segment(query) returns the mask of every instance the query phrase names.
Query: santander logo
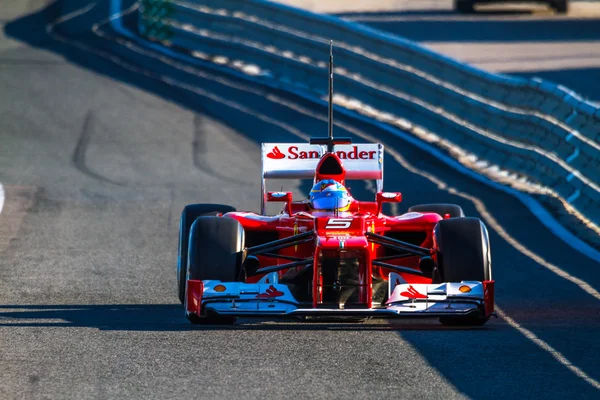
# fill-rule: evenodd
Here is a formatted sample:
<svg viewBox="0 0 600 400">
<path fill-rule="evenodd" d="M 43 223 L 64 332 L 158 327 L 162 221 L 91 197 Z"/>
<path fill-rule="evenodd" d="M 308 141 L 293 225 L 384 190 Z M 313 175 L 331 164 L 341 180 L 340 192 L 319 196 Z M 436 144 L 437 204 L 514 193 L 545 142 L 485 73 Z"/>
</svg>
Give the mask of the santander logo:
<svg viewBox="0 0 600 400">
<path fill-rule="evenodd" d="M 277 146 L 275 146 L 272 151 L 267 154 L 267 157 L 271 159 L 281 159 L 285 158 L 285 155 L 279 150 Z"/>
<path fill-rule="evenodd" d="M 294 160 L 297 159 L 320 159 L 321 155 L 319 151 L 314 150 L 308 151 L 300 151 L 298 146 L 290 146 L 286 148 L 285 152 L 280 151 L 277 145 L 266 156 L 271 159 L 283 159 L 285 158 Z M 370 150 L 372 151 L 359 150 L 358 146 L 352 146 L 352 150 L 347 151 L 339 150 L 334 153 L 342 160 L 372 160 L 377 158 L 377 151 Z"/>
</svg>

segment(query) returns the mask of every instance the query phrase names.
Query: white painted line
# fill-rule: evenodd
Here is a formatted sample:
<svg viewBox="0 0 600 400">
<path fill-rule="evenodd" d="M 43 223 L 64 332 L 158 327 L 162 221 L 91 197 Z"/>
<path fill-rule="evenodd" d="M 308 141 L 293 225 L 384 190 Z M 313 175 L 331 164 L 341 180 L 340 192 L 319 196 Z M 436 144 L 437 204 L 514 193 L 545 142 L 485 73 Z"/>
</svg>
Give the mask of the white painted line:
<svg viewBox="0 0 600 400">
<path fill-rule="evenodd" d="M 532 332 L 521 325 L 510 317 L 501 309 L 496 304 L 495 310 L 500 317 L 509 325 L 518 331 L 543 350 L 550 354 L 553 358 L 568 369 L 574 374 L 596 389 L 600 390 L 600 382 L 592 378 L 566 358 L 563 354 L 538 337 Z"/>
</svg>

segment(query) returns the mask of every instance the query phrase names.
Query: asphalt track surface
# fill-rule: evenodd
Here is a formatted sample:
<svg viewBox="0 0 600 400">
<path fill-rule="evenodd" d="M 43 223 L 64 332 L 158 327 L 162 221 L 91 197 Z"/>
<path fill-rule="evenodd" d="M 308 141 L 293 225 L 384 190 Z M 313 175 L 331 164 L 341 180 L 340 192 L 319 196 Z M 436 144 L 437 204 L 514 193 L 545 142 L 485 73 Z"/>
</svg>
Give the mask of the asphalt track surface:
<svg viewBox="0 0 600 400">
<path fill-rule="evenodd" d="M 88 8 L 89 1 L 53 4 L 37 12 L 38 1 L 26 7 L 19 1 L 0 8 L 0 19 L 5 23 L 0 56 L 0 178 L 7 196 L 0 218 L 0 398 L 243 398 L 569 398 L 598 399 L 600 300 L 527 256 L 490 229 L 497 297 L 503 316 L 478 329 L 448 329 L 433 321 L 369 321 L 360 324 L 275 322 L 247 320 L 230 327 L 194 327 L 186 321 L 174 291 L 178 217 L 183 205 L 194 202 L 219 202 L 250 210 L 258 210 L 260 141 L 302 141 L 294 133 L 318 134 L 326 132 L 325 107 L 206 68 L 183 71 L 92 33 L 90 27 L 108 16 L 107 1 Z M 453 193 L 462 192 L 480 200 L 506 233 L 552 264 L 600 289 L 599 264 L 579 254 L 547 231 L 516 199 L 459 175 L 427 154 L 367 124 L 338 117 L 336 132 L 362 141 L 375 137 L 405 158 L 386 156 L 386 188 L 405 192 L 400 211 L 413 204 L 433 201 L 461 203 L 468 215 L 480 215 L 481 208 Z M 77 9 L 88 10 L 56 26 L 51 36 L 45 26 Z M 358 199 L 373 196 L 366 186 L 354 185 L 351 190 Z M 285 182 L 296 194 L 307 189 L 301 182 Z M 117 34 L 104 24 L 100 29 L 113 39 Z"/>
</svg>

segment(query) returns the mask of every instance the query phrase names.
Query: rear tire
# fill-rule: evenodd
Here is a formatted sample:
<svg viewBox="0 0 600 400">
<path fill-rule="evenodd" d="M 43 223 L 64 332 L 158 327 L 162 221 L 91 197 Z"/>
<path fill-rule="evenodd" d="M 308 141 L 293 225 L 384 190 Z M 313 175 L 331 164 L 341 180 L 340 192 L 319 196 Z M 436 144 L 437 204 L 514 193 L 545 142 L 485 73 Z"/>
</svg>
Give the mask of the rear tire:
<svg viewBox="0 0 600 400">
<path fill-rule="evenodd" d="M 426 204 L 413 206 L 408 209 L 408 212 L 429 212 L 436 213 L 443 217 L 447 214 L 449 214 L 451 218 L 464 217 L 465 215 L 461 207 L 457 205 L 453 204 L 448 204 L 440 203 L 438 204 Z"/>
<path fill-rule="evenodd" d="M 475 1 L 473 0 L 455 0 L 454 3 L 454 8 L 457 12 L 467 14 L 474 13 L 475 11 L 474 4 L 475 6 Z"/>
<path fill-rule="evenodd" d="M 551 3 L 551 7 L 558 13 L 563 14 L 568 12 L 569 5 L 568 4 L 568 0 L 556 0 L 552 2 Z"/>
<path fill-rule="evenodd" d="M 187 266 L 187 279 L 196 280 L 218 280 L 224 282 L 233 282 L 239 280 L 242 263 L 242 256 L 244 248 L 244 229 L 236 219 L 210 216 L 204 216 L 196 219 L 190 229 Z M 225 324 L 235 322 L 237 318 L 226 316 L 213 316 L 199 317 L 195 315 L 189 315 L 188 319 L 195 324 Z"/>
<path fill-rule="evenodd" d="M 184 303 L 185 289 L 185 280 L 187 268 L 188 248 L 188 241 L 191 226 L 197 218 L 203 216 L 216 215 L 236 211 L 233 207 L 227 205 L 215 204 L 192 204 L 185 207 L 181 213 L 179 233 L 178 255 L 177 276 L 177 290 L 179 299 L 182 304 Z"/>
<path fill-rule="evenodd" d="M 439 221 L 434 230 L 435 240 L 437 247 L 437 253 L 438 269 L 443 282 L 483 281 L 492 279 L 491 256 L 488 233 L 484 224 L 478 218 L 457 218 Z M 439 319 L 442 324 L 453 326 L 478 326 L 486 323 L 489 317 L 478 316 L 472 317 L 443 317 Z"/>
</svg>

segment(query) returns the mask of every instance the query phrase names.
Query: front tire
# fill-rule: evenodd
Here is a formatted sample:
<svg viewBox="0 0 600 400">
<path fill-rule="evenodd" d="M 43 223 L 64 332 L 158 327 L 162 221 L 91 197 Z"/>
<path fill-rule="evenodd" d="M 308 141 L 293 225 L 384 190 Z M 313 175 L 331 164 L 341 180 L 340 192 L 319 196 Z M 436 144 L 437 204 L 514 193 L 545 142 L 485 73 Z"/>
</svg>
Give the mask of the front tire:
<svg viewBox="0 0 600 400">
<path fill-rule="evenodd" d="M 480 281 L 492 280 L 491 256 L 488 233 L 484 224 L 478 218 L 457 218 L 439 221 L 434 231 L 436 247 L 437 266 L 443 282 Z M 454 326 L 478 326 L 486 323 L 490 317 L 478 316 L 470 317 L 443 317 L 439 319 L 442 324 Z"/>
<path fill-rule="evenodd" d="M 237 211 L 232 207 L 227 205 L 215 204 L 192 204 L 186 206 L 181 213 L 179 235 L 178 254 L 177 277 L 177 290 L 179 299 L 182 304 L 184 303 L 185 289 L 185 283 L 187 267 L 188 251 L 188 242 L 191 226 L 198 217 L 205 216 L 214 216 L 220 214 Z"/>
<path fill-rule="evenodd" d="M 218 280 L 224 282 L 233 282 L 239 280 L 242 263 L 242 256 L 245 244 L 244 231 L 240 223 L 236 219 L 210 216 L 204 216 L 196 219 L 190 229 L 187 266 L 187 279 L 194 280 Z M 189 314 L 188 319 L 195 324 L 233 323 L 238 318 L 226 316 L 209 316 L 201 317 Z"/>
</svg>

